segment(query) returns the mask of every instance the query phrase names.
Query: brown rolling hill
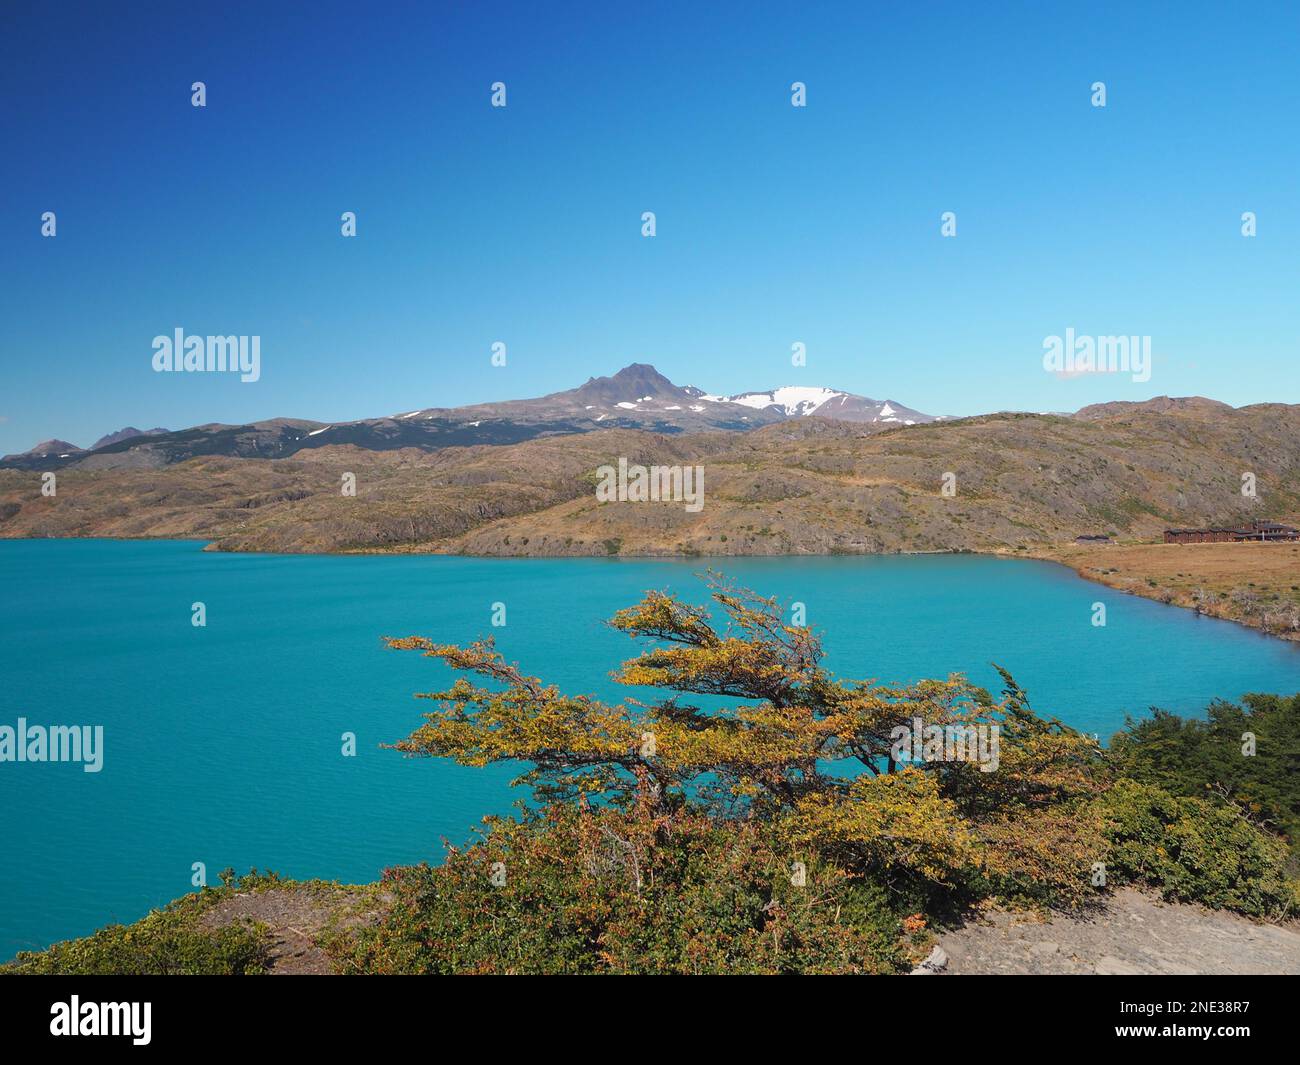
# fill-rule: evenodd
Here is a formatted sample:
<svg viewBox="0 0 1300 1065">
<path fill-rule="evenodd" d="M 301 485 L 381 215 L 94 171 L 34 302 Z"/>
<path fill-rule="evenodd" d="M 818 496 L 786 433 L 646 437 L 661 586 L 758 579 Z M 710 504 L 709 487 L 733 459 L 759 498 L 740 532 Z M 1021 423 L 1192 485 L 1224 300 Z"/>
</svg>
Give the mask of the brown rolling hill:
<svg viewBox="0 0 1300 1065">
<path fill-rule="evenodd" d="M 1258 517 L 1294 521 L 1300 512 L 1300 407 L 1269 403 L 1237 409 L 1199 402 L 1177 402 L 1118 406 L 1083 417 L 1006 414 L 883 429 L 818 418 L 781 421 L 754 430 L 664 434 L 622 428 L 535 439 L 516 444 L 381 451 L 332 444 L 281 459 L 201 456 L 161 468 L 70 468 L 59 472 L 55 497 L 42 497 L 39 471 L 0 469 L 0 537 L 90 536 L 203 538 L 217 549 L 289 552 L 414 551 L 507 555 L 852 553 L 955 550 L 1032 552 L 1089 532 L 1150 539 L 1170 525 L 1227 524 Z M 623 457 L 634 463 L 704 466 L 706 504 L 697 514 L 678 503 L 598 503 L 595 469 Z M 1241 476 L 1255 474 L 1257 498 L 1241 495 Z M 340 493 L 344 473 L 356 474 L 356 497 Z M 956 474 L 956 496 L 940 493 L 944 473 Z"/>
</svg>

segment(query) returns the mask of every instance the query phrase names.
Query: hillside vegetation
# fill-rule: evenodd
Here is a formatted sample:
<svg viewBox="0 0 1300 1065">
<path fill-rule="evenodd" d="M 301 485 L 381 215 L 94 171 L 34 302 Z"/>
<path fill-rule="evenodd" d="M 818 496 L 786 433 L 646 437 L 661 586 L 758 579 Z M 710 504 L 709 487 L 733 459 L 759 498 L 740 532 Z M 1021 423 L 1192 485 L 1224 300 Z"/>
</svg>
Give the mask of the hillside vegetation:
<svg viewBox="0 0 1300 1065">
<path fill-rule="evenodd" d="M 39 473 L 0 469 L 0 536 L 12 537 L 85 536 L 204 538 L 222 550 L 291 552 L 410 551 L 500 555 L 826 554 L 948 550 L 1017 551 L 1067 543 L 1080 533 L 1111 533 L 1136 540 L 1157 537 L 1166 526 L 1237 523 L 1257 517 L 1286 520 L 1300 514 L 1300 406 L 1258 405 L 1236 410 L 1216 404 L 1170 401 L 1165 405 L 1113 405 L 1076 418 L 1011 413 L 886 430 L 811 417 L 744 432 L 713 432 L 666 436 L 631 429 L 537 439 L 506 446 L 384 451 L 330 445 L 278 460 L 207 457 L 156 469 L 69 469 L 59 473 L 55 498 L 41 497 Z M 621 457 L 632 463 L 705 467 L 705 507 L 691 514 L 679 503 L 597 503 L 595 469 Z M 1241 495 L 1242 473 L 1255 474 L 1257 498 Z M 356 474 L 356 497 L 340 493 L 343 474 Z M 944 473 L 956 475 L 956 496 L 941 495 Z"/>
</svg>

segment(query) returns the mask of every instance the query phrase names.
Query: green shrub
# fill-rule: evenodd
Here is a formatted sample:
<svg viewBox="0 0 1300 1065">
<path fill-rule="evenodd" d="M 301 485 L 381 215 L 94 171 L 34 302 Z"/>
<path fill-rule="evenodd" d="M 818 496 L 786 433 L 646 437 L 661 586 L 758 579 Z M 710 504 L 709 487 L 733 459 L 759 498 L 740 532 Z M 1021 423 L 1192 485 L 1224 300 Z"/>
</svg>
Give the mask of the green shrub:
<svg viewBox="0 0 1300 1065">
<path fill-rule="evenodd" d="M 1099 802 L 1110 844 L 1107 869 L 1111 882 L 1144 883 L 1158 888 L 1166 899 L 1199 902 L 1215 908 L 1224 908 L 1261 918 L 1277 919 L 1295 910 L 1300 901 L 1296 885 L 1285 876 L 1286 842 L 1249 823 L 1234 809 L 1187 796 L 1176 796 L 1159 788 L 1121 778 Z"/>
<path fill-rule="evenodd" d="M 355 930 L 332 945 L 346 973 L 884 973 L 905 968 L 900 922 L 879 886 L 850 878 L 833 866 L 808 860 L 806 885 L 792 885 L 788 860 L 777 853 L 761 825 L 682 814 L 667 831 L 648 830 L 632 816 L 609 810 L 579 812 L 570 807 L 554 807 L 518 821 L 492 820 L 482 840 L 464 851 L 452 851 L 444 865 L 389 869 L 383 881 L 393 903 L 378 925 Z M 505 884 L 495 887 L 491 876 L 496 862 L 504 864 Z"/>
<path fill-rule="evenodd" d="M 1108 757 L 1119 774 L 1179 794 L 1236 806 L 1256 821 L 1286 836 L 1294 849 L 1300 850 L 1300 694 L 1289 696 L 1249 694 L 1238 705 L 1217 699 L 1209 706 L 1205 720 L 1183 718 L 1158 709 L 1143 721 L 1131 721 L 1111 741 Z M 1254 737 L 1254 754 L 1243 753 L 1246 733 Z"/>
<path fill-rule="evenodd" d="M 132 925 L 110 925 L 88 937 L 59 943 L 42 952 L 22 952 L 0 972 L 34 975 L 250 975 L 264 972 L 269 962 L 266 926 L 232 926 L 210 930 L 196 927 L 192 915 L 172 907 L 155 911 Z"/>
<path fill-rule="evenodd" d="M 10 962 L 0 966 L 0 974 L 35 975 L 252 975 L 266 972 L 270 962 L 270 933 L 264 924 L 256 923 L 213 928 L 205 927 L 202 918 L 213 906 L 237 892 L 256 891 L 282 884 L 277 875 L 253 869 L 242 878 L 231 869 L 221 871 L 221 887 L 207 887 L 179 898 L 130 925 L 112 924 L 87 937 L 60 942 L 40 952 L 21 952 Z"/>
</svg>

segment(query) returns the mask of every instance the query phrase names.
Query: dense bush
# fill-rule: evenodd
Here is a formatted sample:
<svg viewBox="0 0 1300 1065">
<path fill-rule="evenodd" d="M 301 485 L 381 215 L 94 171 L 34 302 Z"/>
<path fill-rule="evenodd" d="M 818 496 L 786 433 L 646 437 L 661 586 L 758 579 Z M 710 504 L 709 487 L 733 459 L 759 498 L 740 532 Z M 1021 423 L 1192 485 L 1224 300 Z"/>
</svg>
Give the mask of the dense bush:
<svg viewBox="0 0 1300 1065">
<path fill-rule="evenodd" d="M 1259 829 L 1230 807 L 1187 796 L 1174 796 L 1159 788 L 1125 779 L 1118 780 L 1100 802 L 1110 846 L 1107 875 L 1114 880 L 1146 884 L 1157 887 L 1167 899 L 1201 902 L 1211 907 L 1232 909 L 1255 917 L 1276 919 L 1295 912 L 1300 899 L 1295 882 L 1287 879 L 1285 870 L 1287 847 L 1283 840 Z"/>
<path fill-rule="evenodd" d="M 1152 884 L 1170 898 L 1193 900 L 1263 918 L 1292 911 L 1297 890 L 1284 873 L 1285 846 L 1262 822 L 1295 816 L 1294 720 L 1300 702 L 1254 697 L 1248 711 L 1217 703 L 1204 727 L 1163 716 L 1129 727 L 1111 752 L 1055 719 L 1038 715 L 1008 673 L 1000 701 L 958 676 L 900 687 L 836 679 L 822 668 L 820 639 L 804 626 L 787 626 L 776 603 L 713 578 L 710 591 L 725 628 L 707 610 L 656 592 L 612 618 L 613 628 L 652 644 L 615 674 L 621 683 L 673 692 L 657 702 L 612 705 L 562 693 L 505 661 L 489 639 L 463 648 L 412 636 L 389 644 L 440 660 L 460 674 L 419 728 L 394 746 L 408 754 L 451 758 L 466 765 L 517 762 L 548 815 L 496 826 L 482 844 L 452 857 L 444 869 L 397 872 L 390 878 L 400 903 L 391 921 L 364 934 L 348 961 L 358 971 L 891 971 L 908 953 L 898 920 L 908 914 L 906 931 L 984 900 L 1078 909 L 1098 900 L 1109 883 Z M 927 726 L 998 729 L 1001 755 L 992 771 L 965 758 L 917 763 L 895 752 L 890 738 L 919 719 Z M 621 842 L 642 872 L 640 888 L 593 873 L 590 835 L 599 831 Z M 1225 738 L 1253 728 L 1268 756 L 1253 761 L 1224 755 Z M 786 869 L 795 859 L 806 863 L 811 886 L 792 889 Z M 506 863 L 513 887 L 492 888 L 487 871 L 493 861 Z M 1196 797 L 1138 783 L 1145 777 L 1169 781 Z"/>
<path fill-rule="evenodd" d="M 1240 705 L 1218 700 L 1209 706 L 1205 720 L 1184 718 L 1156 709 L 1150 718 L 1128 722 L 1125 729 L 1111 740 L 1110 759 L 1118 774 L 1171 792 L 1234 807 L 1252 820 L 1286 837 L 1294 850 L 1300 853 L 1300 693 L 1288 697 L 1254 694 L 1245 696 Z M 1253 737 L 1253 744 L 1247 748 L 1247 735 Z"/>
<path fill-rule="evenodd" d="M 250 975 L 264 972 L 268 963 L 266 928 L 262 926 L 230 926 L 209 931 L 196 926 L 192 914 L 170 908 L 154 912 L 130 926 L 110 925 L 85 938 L 58 943 L 43 952 L 22 952 L 0 972 L 43 975 Z"/>
<path fill-rule="evenodd" d="M 333 945 L 347 973 L 889 973 L 905 967 L 901 924 L 880 887 L 815 859 L 806 863 L 805 883 L 796 887 L 789 859 L 760 825 L 748 821 L 722 822 L 689 813 L 654 826 L 617 811 L 556 807 L 515 821 L 492 820 L 481 842 L 465 851 L 452 851 L 443 865 L 389 869 L 381 883 L 393 900 L 383 922 L 338 938 Z"/>
</svg>

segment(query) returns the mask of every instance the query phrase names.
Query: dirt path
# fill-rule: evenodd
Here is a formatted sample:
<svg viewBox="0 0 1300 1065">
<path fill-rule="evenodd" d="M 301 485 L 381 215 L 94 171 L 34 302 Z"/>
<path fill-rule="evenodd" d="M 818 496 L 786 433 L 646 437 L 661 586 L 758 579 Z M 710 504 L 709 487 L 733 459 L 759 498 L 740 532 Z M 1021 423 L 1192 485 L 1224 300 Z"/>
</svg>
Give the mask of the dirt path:
<svg viewBox="0 0 1300 1065">
<path fill-rule="evenodd" d="M 329 957 L 315 940 L 337 914 L 344 926 L 373 920 L 377 914 L 354 911 L 364 889 L 343 887 L 317 889 L 296 885 L 242 892 L 220 902 L 204 915 L 201 922 L 204 927 L 217 928 L 247 921 L 260 921 L 267 925 L 272 939 L 270 972 L 274 975 L 326 975 L 334 972 Z"/>
<path fill-rule="evenodd" d="M 945 972 L 958 974 L 1300 974 L 1300 927 L 1295 922 L 1282 926 L 1256 924 L 1240 916 L 1189 905 L 1161 903 L 1157 897 L 1126 888 L 1115 893 L 1105 912 L 1083 919 L 1055 916 L 1050 921 L 999 911 L 940 937 L 939 944 L 950 959 Z"/>
</svg>

